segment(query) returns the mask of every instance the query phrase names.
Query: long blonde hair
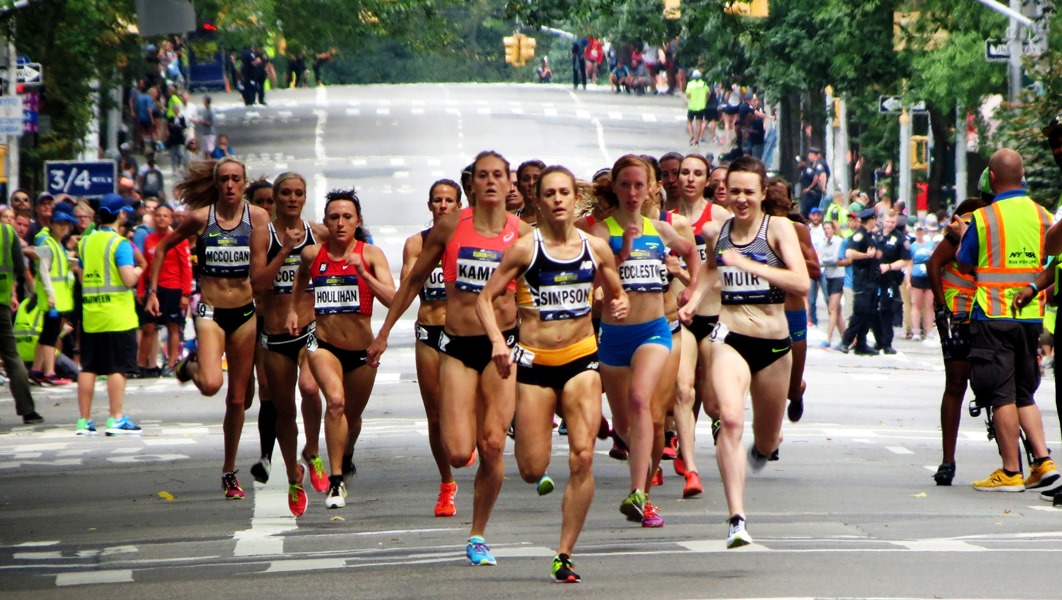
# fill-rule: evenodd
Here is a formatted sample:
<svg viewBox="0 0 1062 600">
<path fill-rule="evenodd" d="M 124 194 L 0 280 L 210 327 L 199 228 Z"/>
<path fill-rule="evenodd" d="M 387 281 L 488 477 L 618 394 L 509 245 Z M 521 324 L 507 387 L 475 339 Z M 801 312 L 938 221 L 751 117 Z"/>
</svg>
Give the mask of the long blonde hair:
<svg viewBox="0 0 1062 600">
<path fill-rule="evenodd" d="M 218 200 L 217 183 L 217 174 L 221 166 L 228 163 L 234 163 L 239 165 L 243 171 L 245 181 L 247 177 L 246 165 L 239 159 L 230 155 L 218 160 L 193 161 L 188 168 L 188 174 L 185 179 L 175 185 L 174 194 L 191 210 L 202 208 L 215 204 Z"/>
</svg>

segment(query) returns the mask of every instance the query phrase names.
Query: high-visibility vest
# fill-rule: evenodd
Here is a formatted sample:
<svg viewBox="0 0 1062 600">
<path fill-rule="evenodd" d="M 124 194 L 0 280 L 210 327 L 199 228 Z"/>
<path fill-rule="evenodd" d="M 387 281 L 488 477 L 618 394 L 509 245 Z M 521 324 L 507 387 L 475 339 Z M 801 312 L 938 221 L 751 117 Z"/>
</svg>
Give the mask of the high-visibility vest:
<svg viewBox="0 0 1062 600">
<path fill-rule="evenodd" d="M 82 288 L 83 314 L 83 330 L 89 333 L 126 331 L 137 328 L 140 324 L 136 315 L 133 288 L 125 286 L 120 276 L 116 260 L 118 245 L 126 240 L 113 231 L 107 230 L 98 230 L 79 241 L 79 254 L 83 265 Z"/>
<path fill-rule="evenodd" d="M 61 244 L 51 235 L 46 227 L 37 237 L 35 241 L 37 246 L 47 246 L 50 250 L 52 259 L 49 274 L 55 299 L 55 309 L 61 313 L 71 312 L 74 308 L 72 285 L 72 275 L 67 254 Z M 48 296 L 40 276 L 35 283 L 35 288 L 38 304 L 43 303 L 46 307 L 48 300 Z"/>
<path fill-rule="evenodd" d="M 962 273 L 958 270 L 958 261 L 952 261 L 942 269 L 941 275 L 945 304 L 953 314 L 968 314 L 972 311 L 976 287 L 975 276 Z"/>
<path fill-rule="evenodd" d="M 17 235 L 13 227 L 8 224 L 0 224 L 0 305 L 9 305 L 11 301 L 14 273 L 14 263 L 11 255 L 13 245 Z"/>
<path fill-rule="evenodd" d="M 40 310 L 41 306 L 38 302 L 28 300 L 21 303 L 15 314 L 13 325 L 13 333 L 19 355 L 23 362 L 31 363 L 34 359 L 35 350 L 39 336 L 43 328 L 43 311 Z"/>
<path fill-rule="evenodd" d="M 1037 294 L 1032 301 L 1015 315 L 1011 313 L 1012 300 L 1015 294 L 1034 281 L 1042 270 L 1044 236 L 1051 223 L 1051 218 L 1045 210 L 1027 196 L 1017 196 L 995 202 L 974 212 L 973 220 L 978 236 L 978 262 L 975 273 L 976 283 L 975 301 L 987 317 L 1037 321 L 1042 320 L 1044 309 L 1042 294 Z"/>
</svg>

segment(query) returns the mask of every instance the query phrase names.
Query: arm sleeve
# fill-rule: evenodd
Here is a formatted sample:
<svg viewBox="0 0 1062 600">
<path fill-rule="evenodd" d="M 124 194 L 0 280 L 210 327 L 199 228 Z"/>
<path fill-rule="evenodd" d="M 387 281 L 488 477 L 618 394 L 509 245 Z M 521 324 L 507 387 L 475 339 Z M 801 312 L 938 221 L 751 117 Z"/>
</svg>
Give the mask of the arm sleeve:
<svg viewBox="0 0 1062 600">
<path fill-rule="evenodd" d="M 135 266 L 135 262 L 132 244 L 126 240 L 122 240 L 118 245 L 116 252 L 116 264 L 118 267 L 129 266 Z"/>
<path fill-rule="evenodd" d="M 38 267 L 38 277 L 48 297 L 54 297 L 54 291 L 50 277 L 50 269 L 52 262 L 51 249 L 45 245 L 35 246 L 35 249 L 39 258 Z"/>
<path fill-rule="evenodd" d="M 191 266 L 189 245 L 187 241 L 183 241 L 177 248 L 179 252 L 181 290 L 184 295 L 190 295 L 192 292 L 192 270 Z"/>
</svg>

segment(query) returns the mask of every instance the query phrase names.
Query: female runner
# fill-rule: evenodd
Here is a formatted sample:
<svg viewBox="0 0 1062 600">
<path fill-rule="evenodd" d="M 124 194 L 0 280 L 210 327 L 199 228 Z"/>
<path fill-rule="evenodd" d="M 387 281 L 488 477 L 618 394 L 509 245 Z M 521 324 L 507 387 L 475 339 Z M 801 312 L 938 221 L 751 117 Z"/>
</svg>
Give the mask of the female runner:
<svg viewBox="0 0 1062 600">
<path fill-rule="evenodd" d="M 327 228 L 320 224 L 311 224 L 300 218 L 306 199 L 306 181 L 300 174 L 288 172 L 278 176 L 271 186 L 276 216 L 267 228 L 256 230 L 252 235 L 252 282 L 256 298 L 256 308 L 261 320 L 259 342 L 262 367 L 258 371 L 260 389 L 267 389 L 275 414 L 273 427 L 284 459 L 289 483 L 289 508 L 296 517 L 306 512 L 307 496 L 302 486 L 304 470 L 298 463 L 296 452 L 298 437 L 295 391 L 297 383 L 302 399 L 301 405 L 306 438 L 302 456 L 309 468 L 312 487 L 319 493 L 328 492 L 328 475 L 319 454 L 319 442 L 322 413 L 318 386 L 307 365 L 306 344 L 314 326 L 313 295 L 305 292 L 293 298 L 294 282 L 303 249 L 328 238 Z M 288 308 L 292 303 L 298 318 L 298 334 L 290 335 L 287 329 Z"/>
<path fill-rule="evenodd" d="M 257 392 L 260 403 L 257 421 L 260 446 L 260 459 L 250 467 L 250 472 L 255 481 L 264 484 L 268 482 L 276 439 L 277 415 L 275 407 L 270 396 L 264 361 L 265 353 L 261 346 L 261 339 L 259 335 L 256 339 L 255 354 L 255 379 L 251 385 L 257 384 Z M 272 183 L 261 176 L 248 184 L 244 194 L 248 202 L 265 210 L 269 213 L 271 221 L 276 218 L 274 193 Z M 260 332 L 264 330 L 264 317 L 260 308 L 256 314 L 256 331 Z M 256 309 L 260 301 L 259 294 L 255 292 Z M 252 398 L 255 390 L 253 386 L 248 396 Z"/>
<path fill-rule="evenodd" d="M 198 306 L 196 324 L 198 347 L 177 365 L 176 374 L 180 382 L 192 381 L 204 396 L 214 396 L 223 384 L 222 353 L 227 357 L 229 382 L 226 395 L 226 410 L 223 424 L 224 440 L 224 456 L 222 484 L 226 499 L 242 499 L 245 495 L 236 478 L 235 462 L 252 383 L 256 329 L 252 288 L 250 280 L 250 237 L 253 229 L 268 227 L 269 215 L 265 210 L 244 203 L 243 194 L 247 182 L 245 165 L 238 159 L 230 156 L 217 161 L 203 161 L 191 163 L 187 177 L 175 186 L 175 193 L 190 209 L 179 227 L 158 243 L 146 294 L 145 311 L 158 317 L 157 285 L 166 252 L 182 240 L 195 236 L 200 275 L 201 300 Z"/>
<path fill-rule="evenodd" d="M 743 156 L 730 165 L 727 177 L 729 207 L 734 216 L 722 225 L 718 240 L 709 240 L 707 269 L 718 270 L 721 278 L 721 311 L 718 324 L 708 337 L 717 344 L 712 349 L 711 379 L 720 411 L 721 429 L 717 444 L 717 458 L 731 518 L 726 548 L 736 548 L 752 542 L 745 525 L 744 502 L 745 463 L 741 440 L 744 427 L 744 399 L 750 391 L 752 396 L 754 440 L 748 451 L 749 466 L 758 472 L 778 446 L 791 369 L 790 340 L 783 305 L 786 292 L 807 294 L 810 284 L 797 236 L 790 220 L 766 216 L 762 208 L 766 187 L 766 171 L 760 160 Z M 700 299 L 707 292 L 709 278 L 704 278 L 695 290 L 691 299 L 680 311 L 681 317 L 688 323 Z"/>
<path fill-rule="evenodd" d="M 343 475 L 349 430 L 358 424 L 373 388 L 377 369 L 366 362 L 366 349 L 372 339 L 370 323 L 374 298 L 389 307 L 395 292 L 394 284 L 386 258 L 378 247 L 365 243 L 360 201 L 352 191 L 332 191 L 327 197 L 324 214 L 328 235 L 328 241 L 303 247 L 287 314 L 287 329 L 290 337 L 304 337 L 310 370 L 326 400 L 327 406 L 324 422 L 330 470 L 328 492 L 325 502 L 327 508 L 344 508 L 347 492 Z M 301 299 L 312 279 L 316 327 L 311 332 L 305 314 L 300 314 Z M 294 445 L 293 441 L 288 443 L 291 460 L 286 457 L 290 478 L 293 473 Z M 292 411 L 294 402 L 292 390 L 289 404 Z"/>
<path fill-rule="evenodd" d="M 664 521 L 647 499 L 644 490 L 648 489 L 655 436 L 651 406 L 659 380 L 672 348 L 672 333 L 664 314 L 664 294 L 667 290 L 665 259 L 667 248 L 672 249 L 690 265 L 691 286 L 696 283 L 699 270 L 697 251 L 694 244 L 678 234 L 670 224 L 641 216 L 642 205 L 656 185 L 653 170 L 642 158 L 627 154 L 614 164 L 611 178 L 618 205 L 612 216 L 592 227 L 592 234 L 608 242 L 616 257 L 621 281 L 630 298 L 630 314 L 622 323 L 611 315 L 603 315 L 599 353 L 602 383 L 613 414 L 613 426 L 619 436 L 626 436 L 630 475 L 630 492 L 619 508 L 630 520 L 640 520 L 645 527 L 660 527 Z M 660 418 L 661 449 L 663 417 L 661 413 Z"/>
<path fill-rule="evenodd" d="M 456 514 L 455 499 L 458 487 L 442 445 L 439 421 L 439 366 L 441 353 L 439 344 L 445 322 L 446 308 L 446 290 L 441 263 L 438 263 L 419 292 L 420 300 L 415 327 L 415 355 L 418 383 L 427 418 L 429 444 L 440 475 L 439 495 L 434 510 L 435 517 L 450 517 Z M 433 219 L 433 224 L 445 215 L 457 213 L 460 209 L 462 196 L 461 186 L 452 180 L 444 179 L 434 182 L 430 189 L 428 207 Z M 424 242 L 431 230 L 430 226 L 407 239 L 404 246 L 401 279 L 403 286 L 422 249 Z"/>
<path fill-rule="evenodd" d="M 522 478 L 532 484 L 543 478 L 550 461 L 553 414 L 563 414 L 568 430 L 570 476 L 563 500 L 560 545 L 553 560 L 552 573 L 557 582 L 580 582 L 569 560 L 592 500 L 594 489 L 592 466 L 594 446 L 601 415 L 601 385 L 598 373 L 597 345 L 591 321 L 591 293 L 595 276 L 603 284 L 613 320 L 624 320 L 629 305 L 620 283 L 608 245 L 574 228 L 576 183 L 574 175 L 565 167 L 553 166 L 543 169 L 533 197 L 540 227 L 507 249 L 498 268 L 478 298 L 476 311 L 493 345 L 492 359 L 502 378 L 510 378 L 514 360 L 517 364 L 517 396 L 515 453 Z M 507 292 L 508 282 L 519 276 L 517 299 L 520 316 L 520 340 L 514 355 L 498 325 L 492 303 Z"/>
<path fill-rule="evenodd" d="M 491 343 L 474 312 L 475 303 L 485 284 L 500 262 L 502 251 L 532 228 L 505 210 L 505 196 L 510 186 L 509 163 L 495 151 L 485 151 L 478 154 L 472 166 L 470 207 L 439 219 L 425 239 L 420 255 L 408 274 L 378 334 L 369 348 L 369 364 L 377 366 L 395 322 L 408 307 L 441 258 L 447 297 L 445 325 L 440 344 L 440 428 L 443 446 L 451 467 L 469 466 L 477 449 L 480 459 L 474 490 L 472 525 L 466 548 L 467 562 L 472 565 L 495 565 L 496 561 L 484 539 L 483 534 L 504 480 L 503 454 L 506 436 L 515 410 L 515 379 L 503 379 L 491 359 Z M 507 293 L 494 302 L 496 317 L 510 347 L 516 343 L 516 307 L 513 294 Z M 514 281 L 508 287 L 509 292 L 516 290 Z"/>
</svg>

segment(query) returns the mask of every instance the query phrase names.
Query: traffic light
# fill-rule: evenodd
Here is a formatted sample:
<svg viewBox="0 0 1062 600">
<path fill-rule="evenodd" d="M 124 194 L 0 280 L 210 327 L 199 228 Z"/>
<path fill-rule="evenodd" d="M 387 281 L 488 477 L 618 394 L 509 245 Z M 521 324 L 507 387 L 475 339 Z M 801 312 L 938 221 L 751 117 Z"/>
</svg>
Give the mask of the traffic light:
<svg viewBox="0 0 1062 600">
<path fill-rule="evenodd" d="M 928 173 L 930 160 L 928 144 L 928 136 L 916 135 L 911 137 L 910 145 L 911 167 L 912 170 L 926 170 Z"/>
<path fill-rule="evenodd" d="M 519 40 L 517 35 L 511 36 L 505 36 L 503 39 L 505 50 L 505 62 L 508 64 L 515 64 L 519 58 Z"/>
<path fill-rule="evenodd" d="M 663 0 L 664 8 L 663 16 L 666 19 L 670 20 L 681 19 L 681 0 Z"/>
<path fill-rule="evenodd" d="M 747 1 L 736 1 L 730 2 L 724 6 L 724 13 L 745 17 L 766 18 L 769 14 L 769 4 L 768 0 L 751 0 Z"/>
<path fill-rule="evenodd" d="M 521 42 L 519 46 L 520 58 L 520 64 L 524 64 L 533 60 L 535 56 L 535 51 L 537 43 L 535 39 L 521 34 L 520 37 Z"/>
</svg>

